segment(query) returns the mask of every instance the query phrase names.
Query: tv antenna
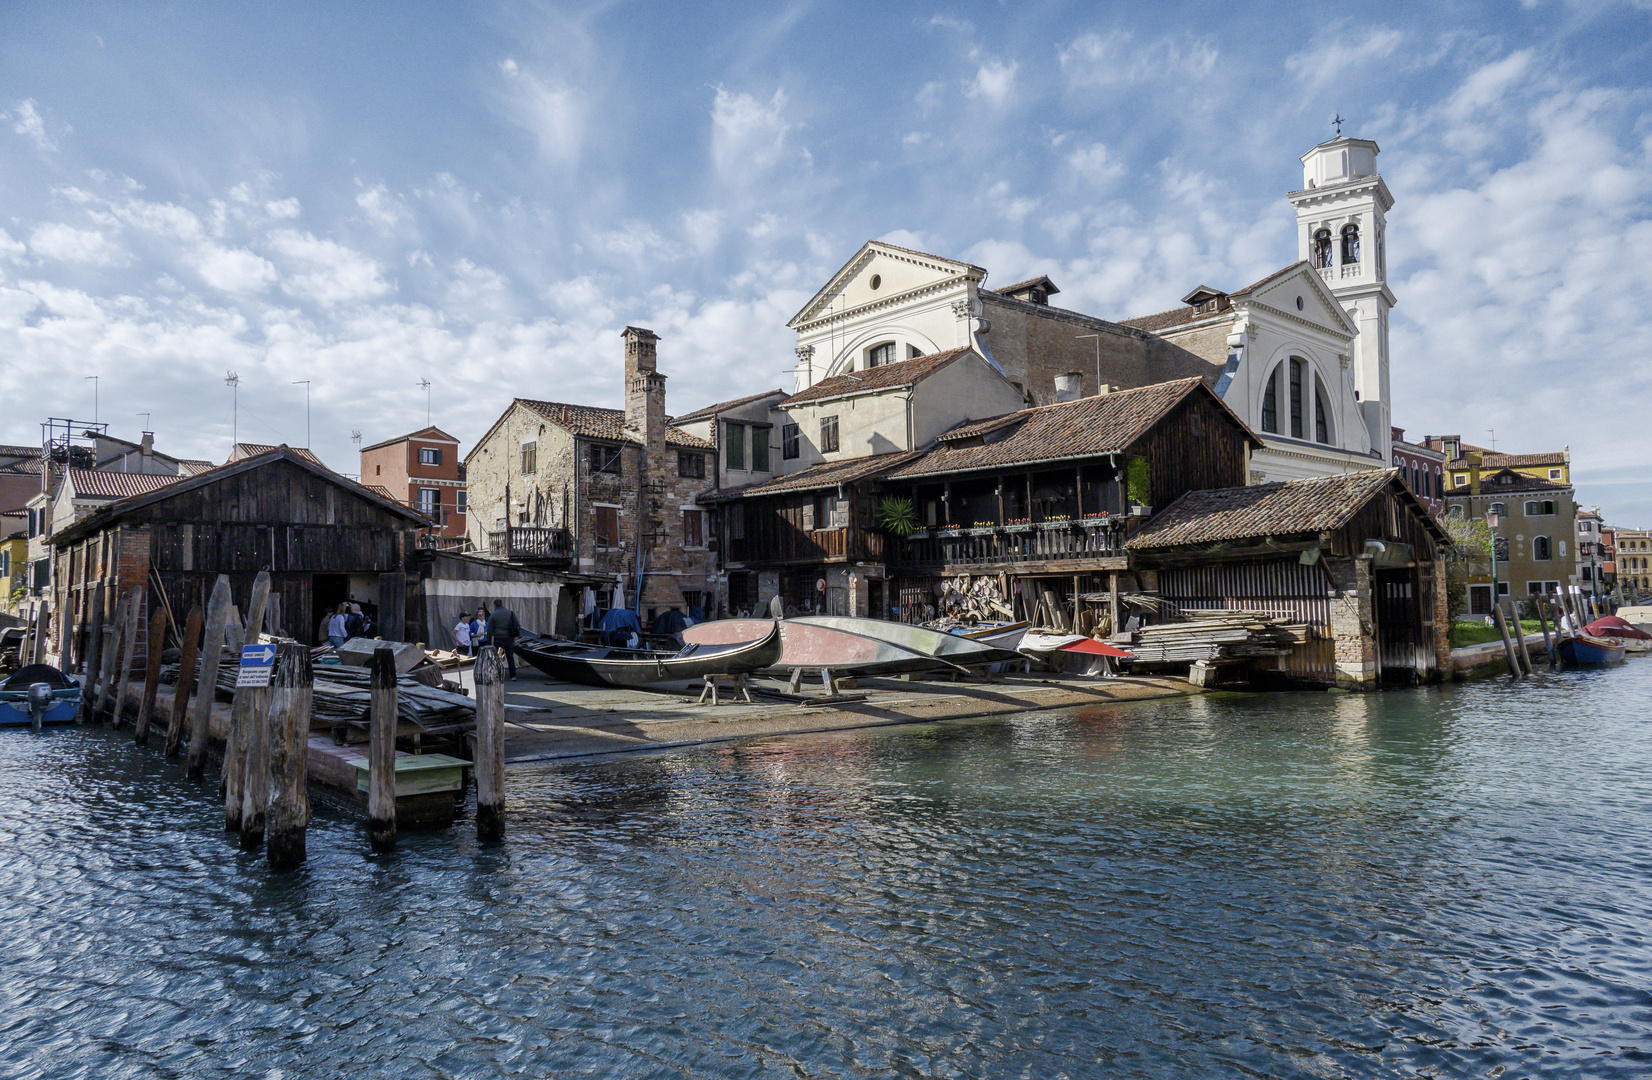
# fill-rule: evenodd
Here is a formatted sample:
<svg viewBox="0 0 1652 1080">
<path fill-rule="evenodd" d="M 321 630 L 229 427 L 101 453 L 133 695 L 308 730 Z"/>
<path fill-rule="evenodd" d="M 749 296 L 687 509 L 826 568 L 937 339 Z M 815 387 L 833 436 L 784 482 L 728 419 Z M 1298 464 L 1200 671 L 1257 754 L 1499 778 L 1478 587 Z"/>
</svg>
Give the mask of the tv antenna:
<svg viewBox="0 0 1652 1080">
<path fill-rule="evenodd" d="M 418 384 L 421 388 L 425 390 L 427 397 L 427 427 L 431 422 L 430 391 L 432 384 L 427 378 L 422 378 Z"/>
<path fill-rule="evenodd" d="M 99 377 L 98 375 L 84 377 L 85 380 L 93 381 L 94 385 L 94 424 L 98 423 L 98 401 Z"/>
<path fill-rule="evenodd" d="M 1496 447 L 1495 429 L 1487 429 L 1491 437 L 1491 448 L 1495 453 Z"/>
<path fill-rule="evenodd" d="M 361 429 L 353 429 L 351 433 L 351 439 L 356 445 L 359 451 L 363 436 Z"/>
<path fill-rule="evenodd" d="M 147 431 L 151 430 L 151 421 L 152 413 L 148 412 L 138 412 L 133 415 L 141 415 L 145 417 L 145 422 L 143 430 Z"/>
<path fill-rule="evenodd" d="M 232 454 L 234 445 L 238 443 L 238 386 L 240 378 L 237 372 L 231 370 L 226 373 L 225 383 L 232 388 Z"/>
<path fill-rule="evenodd" d="M 297 385 L 302 384 L 306 386 L 306 447 L 309 448 L 311 444 L 310 407 L 310 397 L 311 379 L 293 381 L 292 385 Z"/>
</svg>

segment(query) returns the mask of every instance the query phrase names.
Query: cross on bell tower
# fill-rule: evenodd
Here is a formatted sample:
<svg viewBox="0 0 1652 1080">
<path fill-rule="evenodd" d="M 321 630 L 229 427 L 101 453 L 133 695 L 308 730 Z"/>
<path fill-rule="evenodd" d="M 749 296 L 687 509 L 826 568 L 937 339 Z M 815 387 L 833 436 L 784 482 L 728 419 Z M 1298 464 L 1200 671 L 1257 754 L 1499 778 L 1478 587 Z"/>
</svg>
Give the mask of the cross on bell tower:
<svg viewBox="0 0 1652 1080">
<path fill-rule="evenodd" d="M 1309 262 L 1354 321 L 1359 331 L 1353 343 L 1352 372 L 1371 446 L 1387 464 L 1391 457 L 1391 403 L 1388 348 L 1389 310 L 1397 303 L 1386 283 L 1386 214 L 1395 202 L 1375 164 L 1379 149 L 1374 141 L 1341 135 L 1342 118 L 1339 111 L 1332 122 L 1338 134 L 1303 154 L 1304 187 L 1288 195 L 1297 213 L 1300 258 Z"/>
</svg>

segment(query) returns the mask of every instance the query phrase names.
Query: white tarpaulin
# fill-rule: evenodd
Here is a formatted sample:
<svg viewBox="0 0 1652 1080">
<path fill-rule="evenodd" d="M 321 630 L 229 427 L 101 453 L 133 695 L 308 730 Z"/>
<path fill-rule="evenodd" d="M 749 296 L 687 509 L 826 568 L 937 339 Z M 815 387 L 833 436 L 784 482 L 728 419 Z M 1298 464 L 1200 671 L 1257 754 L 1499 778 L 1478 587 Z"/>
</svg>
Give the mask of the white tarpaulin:
<svg viewBox="0 0 1652 1080">
<path fill-rule="evenodd" d="M 455 647 L 452 630 L 461 612 L 472 613 L 483 604 L 491 614 L 495 599 L 503 600 L 506 606 L 514 610 L 524 632 L 555 634 L 561 583 L 426 579 L 422 583 L 428 633 L 435 639 L 427 643 L 430 647 L 450 650 Z"/>
</svg>

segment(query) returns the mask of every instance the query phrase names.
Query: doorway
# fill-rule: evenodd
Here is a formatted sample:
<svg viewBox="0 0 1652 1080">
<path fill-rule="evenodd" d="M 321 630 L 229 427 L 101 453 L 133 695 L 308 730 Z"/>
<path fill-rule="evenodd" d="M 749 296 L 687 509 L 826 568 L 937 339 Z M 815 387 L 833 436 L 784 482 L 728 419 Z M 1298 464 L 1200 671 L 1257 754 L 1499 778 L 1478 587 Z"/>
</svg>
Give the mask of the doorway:
<svg viewBox="0 0 1652 1080">
<path fill-rule="evenodd" d="M 1376 616 L 1377 658 L 1380 682 L 1407 685 L 1417 683 L 1426 665 L 1420 662 L 1424 649 L 1420 597 L 1415 568 L 1376 570 L 1373 587 Z"/>
<path fill-rule="evenodd" d="M 317 644 L 326 643 L 325 621 L 340 605 L 350 599 L 350 576 L 345 574 L 314 574 L 312 578 L 312 612 L 308 628 L 315 636 L 312 641 Z"/>
</svg>

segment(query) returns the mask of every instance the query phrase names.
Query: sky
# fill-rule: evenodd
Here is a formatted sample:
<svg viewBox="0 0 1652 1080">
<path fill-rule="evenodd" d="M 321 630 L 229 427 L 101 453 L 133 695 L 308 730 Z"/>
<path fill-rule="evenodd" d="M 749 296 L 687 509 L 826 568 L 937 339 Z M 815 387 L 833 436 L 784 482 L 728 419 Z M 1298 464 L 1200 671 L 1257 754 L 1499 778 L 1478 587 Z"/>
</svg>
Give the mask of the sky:
<svg viewBox="0 0 1652 1080">
<path fill-rule="evenodd" d="M 1066 307 L 1114 320 L 1169 308 L 1198 283 L 1237 289 L 1298 257 L 1288 191 L 1301 186 L 1299 157 L 1345 117 L 1344 132 L 1380 143 L 1379 166 L 1397 202 L 1388 217 L 1394 421 L 1412 436 L 1450 433 L 1512 453 L 1571 447 L 1579 498 L 1622 526 L 1652 526 L 1652 359 L 1644 327 L 1652 302 L 1652 3 L 1437 3 L 1426 5 L 1229 5 L 1056 3 L 690 5 L 606 3 L 10 3 L 0 13 L 0 442 L 37 444 L 45 417 L 98 418 L 129 439 L 149 424 L 165 453 L 223 461 L 233 440 L 310 446 L 339 472 L 357 472 L 355 433 L 368 445 L 434 422 L 470 446 L 516 396 L 619 407 L 622 326 L 657 331 L 671 413 L 789 383 L 795 336 L 784 324 L 865 240 L 879 238 L 987 267 L 990 285 L 1049 273 Z"/>
</svg>

